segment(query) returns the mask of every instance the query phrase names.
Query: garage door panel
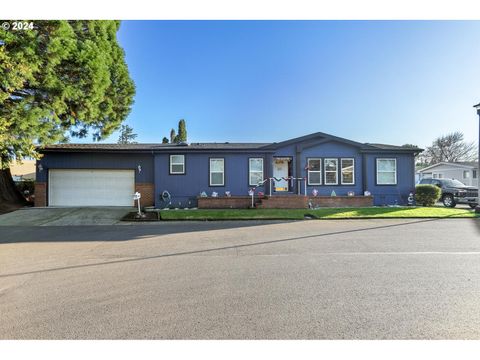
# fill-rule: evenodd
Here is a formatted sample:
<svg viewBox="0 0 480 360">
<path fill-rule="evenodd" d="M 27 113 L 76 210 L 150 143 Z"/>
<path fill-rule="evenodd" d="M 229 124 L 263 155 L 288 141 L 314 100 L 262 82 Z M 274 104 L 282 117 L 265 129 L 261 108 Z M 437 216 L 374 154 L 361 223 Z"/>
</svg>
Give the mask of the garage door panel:
<svg viewBox="0 0 480 360">
<path fill-rule="evenodd" d="M 135 182 L 133 170 L 67 170 L 53 169 L 49 171 L 49 206 L 133 206 L 133 202 L 132 195 L 134 191 Z"/>
</svg>

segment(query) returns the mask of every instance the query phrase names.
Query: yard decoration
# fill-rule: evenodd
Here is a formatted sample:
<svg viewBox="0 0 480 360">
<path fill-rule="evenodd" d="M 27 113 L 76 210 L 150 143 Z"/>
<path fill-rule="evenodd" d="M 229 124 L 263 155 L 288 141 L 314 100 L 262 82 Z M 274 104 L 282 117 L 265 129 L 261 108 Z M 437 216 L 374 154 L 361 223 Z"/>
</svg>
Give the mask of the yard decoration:
<svg viewBox="0 0 480 360">
<path fill-rule="evenodd" d="M 211 196 L 215 198 L 218 197 L 218 193 L 214 191 L 214 193 L 213 191 Z"/>
<path fill-rule="evenodd" d="M 312 191 L 312 195 L 315 197 L 318 196 L 318 190 L 317 189 L 313 189 Z"/>
<path fill-rule="evenodd" d="M 351 196 L 349 197 L 355 196 L 355 193 L 352 191 L 348 191 L 347 194 L 347 196 Z"/>
<path fill-rule="evenodd" d="M 335 190 L 332 190 L 331 195 L 332 197 L 336 196 L 336 194 Z"/>
<path fill-rule="evenodd" d="M 414 201 L 415 201 L 413 192 L 410 192 L 408 198 L 407 197 L 408 205 L 408 206 L 412 206 L 414 205 Z"/>
<path fill-rule="evenodd" d="M 225 191 L 225 196 L 227 197 L 231 197 L 231 192 L 229 191 Z"/>
<path fill-rule="evenodd" d="M 200 198 L 201 197 L 203 198 L 208 197 L 207 193 L 204 191 L 203 190 L 200 194 Z"/>
</svg>

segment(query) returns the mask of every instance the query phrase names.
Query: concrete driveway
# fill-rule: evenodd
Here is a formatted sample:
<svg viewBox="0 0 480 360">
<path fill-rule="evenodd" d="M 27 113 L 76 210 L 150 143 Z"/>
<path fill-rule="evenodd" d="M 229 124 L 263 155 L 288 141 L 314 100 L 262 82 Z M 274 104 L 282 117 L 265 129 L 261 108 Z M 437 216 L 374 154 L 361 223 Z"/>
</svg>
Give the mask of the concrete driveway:
<svg viewBox="0 0 480 360">
<path fill-rule="evenodd" d="M 97 207 L 75 208 L 57 208 L 50 207 L 46 208 L 25 208 L 12 212 L 6 214 L 0 215 L 0 226 L 51 226 L 94 225 L 111 225 L 119 223 L 121 218 L 130 211 L 134 211 L 134 208 L 126 207 Z"/>
<path fill-rule="evenodd" d="M 480 221 L 476 219 L 377 220 L 270 222 L 190 222 L 113 226 L 16 226 L 0 227 L 0 339 L 480 339 Z"/>
</svg>

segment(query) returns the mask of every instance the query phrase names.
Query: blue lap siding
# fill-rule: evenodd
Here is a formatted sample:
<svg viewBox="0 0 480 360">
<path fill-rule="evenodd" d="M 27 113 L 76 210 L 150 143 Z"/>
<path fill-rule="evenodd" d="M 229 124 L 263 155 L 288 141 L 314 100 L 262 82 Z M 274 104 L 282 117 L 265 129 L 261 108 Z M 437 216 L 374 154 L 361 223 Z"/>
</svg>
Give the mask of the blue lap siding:
<svg viewBox="0 0 480 360">
<path fill-rule="evenodd" d="M 172 200 L 172 205 L 177 206 L 196 206 L 196 198 L 202 192 L 206 192 L 210 197 L 213 192 L 217 192 L 220 196 L 224 196 L 226 191 L 230 191 L 234 195 L 247 195 L 250 187 L 248 181 L 249 158 L 264 158 L 264 173 L 266 164 L 264 153 L 250 153 L 238 154 L 225 152 L 211 153 L 192 153 L 172 152 L 158 154 L 154 155 L 156 207 L 161 207 L 165 205 L 161 200 L 160 196 L 165 189 L 170 193 Z M 224 186 L 210 186 L 209 179 L 209 162 L 211 158 L 224 158 Z M 181 175 L 171 175 L 169 172 L 169 161 L 170 155 L 185 155 L 185 174 Z M 264 187 L 258 187 L 258 191 L 265 191 Z"/>
<path fill-rule="evenodd" d="M 37 167 L 36 182 L 47 182 L 49 169 L 122 169 L 126 170 L 128 169 L 135 170 L 135 183 L 153 183 L 154 178 L 153 165 L 153 158 L 151 154 L 107 153 L 99 153 L 91 152 L 85 153 L 65 152 L 47 153 L 38 163 L 42 165 L 42 172 Z M 141 172 L 138 171 L 138 165 L 141 165 Z"/>
</svg>

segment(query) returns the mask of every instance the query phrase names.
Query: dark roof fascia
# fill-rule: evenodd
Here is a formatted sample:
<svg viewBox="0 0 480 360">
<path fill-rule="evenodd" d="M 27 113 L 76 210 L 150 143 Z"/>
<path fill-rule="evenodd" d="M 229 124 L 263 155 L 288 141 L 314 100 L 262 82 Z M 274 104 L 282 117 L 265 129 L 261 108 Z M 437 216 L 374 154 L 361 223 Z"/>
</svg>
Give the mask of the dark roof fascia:
<svg viewBox="0 0 480 360">
<path fill-rule="evenodd" d="M 272 149 L 258 148 L 243 149 L 235 148 L 223 148 L 219 149 L 219 148 L 214 149 L 184 148 L 167 148 L 163 149 L 155 149 L 150 152 L 155 154 L 166 153 L 173 153 L 171 152 L 180 153 L 273 153 L 276 151 Z"/>
<path fill-rule="evenodd" d="M 47 149 L 38 149 L 37 152 L 42 153 L 152 153 L 152 149 L 94 149 L 86 149 L 64 148 L 49 148 Z"/>
<path fill-rule="evenodd" d="M 319 138 L 319 140 L 324 140 L 326 139 L 330 141 L 334 141 L 347 144 L 358 148 L 375 149 L 372 146 L 364 144 L 343 138 L 335 136 L 321 132 L 318 132 L 295 138 L 281 142 L 268 145 L 263 148 L 269 148 L 276 149 L 298 143 Z"/>
<path fill-rule="evenodd" d="M 273 153 L 276 151 L 274 150 L 258 148 L 244 149 L 227 148 L 219 149 L 189 149 L 185 147 L 169 147 L 171 148 L 155 149 L 128 149 L 130 150 L 122 149 L 90 149 L 60 148 L 40 149 L 36 150 L 40 153 L 108 153 L 110 154 L 115 153 L 121 154 L 136 153 L 152 154 L 169 153 L 211 153 Z"/>
<path fill-rule="evenodd" d="M 378 148 L 370 149 L 365 148 L 360 150 L 361 153 L 412 153 L 416 154 L 420 153 L 425 149 L 417 148 L 406 148 L 390 149 L 386 149 Z"/>
</svg>

